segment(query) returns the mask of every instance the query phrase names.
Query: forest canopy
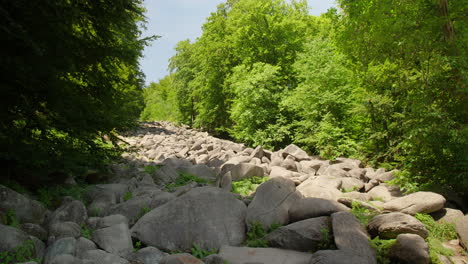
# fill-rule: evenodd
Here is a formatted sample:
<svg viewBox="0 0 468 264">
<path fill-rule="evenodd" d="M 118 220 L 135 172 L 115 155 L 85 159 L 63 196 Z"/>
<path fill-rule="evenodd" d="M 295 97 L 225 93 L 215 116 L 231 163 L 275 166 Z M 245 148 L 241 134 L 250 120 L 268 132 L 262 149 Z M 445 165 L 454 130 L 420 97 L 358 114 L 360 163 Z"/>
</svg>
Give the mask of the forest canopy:
<svg viewBox="0 0 468 264">
<path fill-rule="evenodd" d="M 468 189 L 466 178 L 468 170 L 467 87 L 466 54 L 467 48 L 466 5 L 461 1 L 439 0 L 383 0 L 379 1 L 357 0 L 337 0 L 339 9 L 332 9 L 318 17 L 310 15 L 306 1 L 265 0 L 228 0 L 218 6 L 203 26 L 203 34 L 195 42 L 181 41 L 176 48 L 176 55 L 170 59 L 171 75 L 145 89 L 146 107 L 141 118 L 145 120 L 169 119 L 243 142 L 252 146 L 261 145 L 277 149 L 294 142 L 314 154 L 331 159 L 342 156 L 359 158 L 370 164 L 400 169 L 399 182 L 407 186 L 442 186 L 462 192 Z"/>
<path fill-rule="evenodd" d="M 138 65 L 144 46 L 156 37 L 141 38 L 141 27 L 145 21 L 142 0 L 118 0 L 114 1 L 70 0 L 47 1 L 41 0 L 2 1 L 0 8 L 0 34 L 2 38 L 2 48 L 0 52 L 0 63 L 2 79 L 0 93 L 0 160 L 7 173 L 3 177 L 13 177 L 17 180 L 41 181 L 54 172 L 69 172 L 100 165 L 115 154 L 115 148 L 106 144 L 101 138 L 103 135 L 112 136 L 117 131 L 134 126 L 143 106 L 142 90 L 144 77 Z"/>
</svg>

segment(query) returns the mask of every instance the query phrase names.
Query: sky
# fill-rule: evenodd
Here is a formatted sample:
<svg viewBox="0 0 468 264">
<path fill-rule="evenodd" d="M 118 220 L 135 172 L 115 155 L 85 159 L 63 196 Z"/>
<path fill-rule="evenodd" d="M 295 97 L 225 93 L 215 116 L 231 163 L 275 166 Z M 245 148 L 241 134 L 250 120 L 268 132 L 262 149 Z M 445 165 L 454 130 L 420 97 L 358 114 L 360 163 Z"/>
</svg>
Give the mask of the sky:
<svg viewBox="0 0 468 264">
<path fill-rule="evenodd" d="M 179 41 L 189 39 L 193 42 L 196 38 L 201 36 L 202 31 L 201 28 L 211 13 L 215 11 L 218 4 L 224 2 L 224 0 L 145 0 L 144 4 L 147 10 L 147 28 L 142 35 L 145 36 L 157 35 L 161 37 L 153 42 L 151 46 L 146 47 L 143 53 L 144 55 L 140 62 L 140 66 L 146 76 L 146 84 L 153 82 L 157 82 L 168 74 L 168 61 L 175 53 L 174 48 Z M 319 15 L 334 5 L 334 0 L 307 0 L 311 8 L 310 13 L 313 15 Z"/>
</svg>

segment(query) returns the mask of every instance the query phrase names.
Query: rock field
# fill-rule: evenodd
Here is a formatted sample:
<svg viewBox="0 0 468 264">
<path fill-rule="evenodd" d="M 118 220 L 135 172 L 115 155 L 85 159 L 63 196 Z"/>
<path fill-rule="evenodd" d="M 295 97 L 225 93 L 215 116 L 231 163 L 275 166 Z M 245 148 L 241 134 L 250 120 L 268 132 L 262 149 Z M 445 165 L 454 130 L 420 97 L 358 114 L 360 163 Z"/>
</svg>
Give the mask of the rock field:
<svg viewBox="0 0 468 264">
<path fill-rule="evenodd" d="M 430 213 L 435 220 L 455 223 L 461 244 L 468 247 L 468 215 L 457 209 L 442 195 L 430 192 L 418 192 L 403 196 L 399 188 L 384 183 L 394 178 L 394 171 L 364 167 L 360 160 L 342 158 L 332 161 L 310 156 L 294 144 L 273 153 L 259 146 L 254 149 L 237 143 L 212 137 L 207 133 L 176 126 L 167 122 L 151 122 L 121 137 L 134 148 L 123 155 L 124 161 L 110 166 L 112 178 L 88 189 L 83 202 L 65 196 L 60 207 L 50 212 L 39 202 L 0 185 L 0 216 L 13 209 L 20 223 L 20 228 L 0 224 L 0 252 L 11 251 L 29 241 L 34 243 L 34 255 L 45 264 L 194 264 L 198 263 L 215 264 L 377 264 L 377 256 L 369 241 L 370 238 L 396 239 L 396 243 L 388 250 L 392 260 L 402 263 L 429 264 L 429 249 L 424 239 L 429 235 L 426 227 L 413 216 L 418 213 Z M 236 182 L 254 177 L 269 177 L 251 195 L 243 196 L 230 191 Z M 274 226 L 279 226 L 262 238 L 269 247 L 263 248 L 246 247 L 248 233 L 262 228 L 268 230 Z M 376 214 L 365 227 L 350 211 L 352 205 L 368 209 Z M 190 254 L 194 246 L 206 250 L 219 252 L 199 260 Z M 180 184 L 181 175 L 188 175 L 199 180 Z M 468 263 L 464 256 L 451 259 L 456 263 Z M 87 239 L 82 235 L 83 227 L 93 232 Z M 90 174 L 89 180 L 101 181 L 98 176 Z M 448 258 L 440 258 L 445 263 L 450 263 Z"/>
</svg>

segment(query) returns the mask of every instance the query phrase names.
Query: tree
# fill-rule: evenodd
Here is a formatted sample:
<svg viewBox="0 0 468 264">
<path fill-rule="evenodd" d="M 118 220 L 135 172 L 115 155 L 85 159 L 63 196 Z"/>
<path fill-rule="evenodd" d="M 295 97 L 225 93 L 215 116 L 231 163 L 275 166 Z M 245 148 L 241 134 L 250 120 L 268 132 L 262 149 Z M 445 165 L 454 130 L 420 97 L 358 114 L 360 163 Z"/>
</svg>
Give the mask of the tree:
<svg viewBox="0 0 468 264">
<path fill-rule="evenodd" d="M 0 63 L 2 78 L 0 93 L 1 102 L 0 121 L 0 159 L 13 171 L 22 168 L 23 172 L 15 175 L 31 174 L 33 170 L 37 178 L 52 171 L 68 171 L 81 166 L 96 165 L 106 160 L 112 152 L 99 138 L 103 134 L 110 134 L 114 131 L 132 126 L 141 109 L 141 90 L 143 83 L 143 75 L 137 66 L 143 48 L 152 38 L 140 39 L 140 31 L 139 24 L 144 23 L 143 9 L 141 0 L 97 1 L 64 1 L 19 0 L 3 2 L 0 6 L 0 33 L 3 37 Z"/>
</svg>

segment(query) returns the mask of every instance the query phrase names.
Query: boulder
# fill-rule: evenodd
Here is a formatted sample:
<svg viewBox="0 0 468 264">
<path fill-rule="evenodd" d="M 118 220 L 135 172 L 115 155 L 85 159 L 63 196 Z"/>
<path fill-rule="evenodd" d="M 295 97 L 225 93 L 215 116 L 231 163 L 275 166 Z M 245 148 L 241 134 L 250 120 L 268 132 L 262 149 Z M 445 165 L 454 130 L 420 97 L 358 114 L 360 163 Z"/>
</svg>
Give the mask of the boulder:
<svg viewBox="0 0 468 264">
<path fill-rule="evenodd" d="M 224 264 L 228 263 L 219 255 L 217 254 L 213 254 L 208 256 L 207 256 L 201 260 L 206 264 Z"/>
<path fill-rule="evenodd" d="M 266 264 L 309 264 L 309 260 L 313 254 L 308 253 L 282 249 L 270 248 L 256 248 L 242 247 L 222 246 L 218 254 L 225 260 L 230 264 L 255 264 L 259 263 Z"/>
<path fill-rule="evenodd" d="M 271 156 L 271 160 L 270 165 L 271 167 L 276 166 L 281 166 L 282 163 L 284 159 L 283 160 L 282 153 L 280 152 L 273 152 Z"/>
<path fill-rule="evenodd" d="M 131 226 L 144 214 L 145 210 L 151 210 L 168 202 L 176 197 L 174 194 L 155 189 L 149 194 L 140 196 L 136 196 L 122 203 L 117 204 L 112 206 L 108 208 L 104 211 L 104 215 L 110 215 L 119 214 L 125 216 L 128 220 Z"/>
<path fill-rule="evenodd" d="M 362 168 L 363 166 L 361 161 L 356 159 L 347 158 L 339 157 L 341 158 L 336 158 L 336 161 L 340 163 L 338 164 L 345 164 L 349 166 L 351 168 Z"/>
<path fill-rule="evenodd" d="M 118 183 L 113 183 L 111 184 L 99 184 L 92 187 L 85 193 L 85 200 L 88 202 L 92 202 L 99 197 L 104 196 L 102 195 L 106 194 L 107 199 L 111 201 L 111 199 L 113 196 L 116 202 L 120 202 L 124 199 L 121 198 L 130 190 L 126 184 Z"/>
<path fill-rule="evenodd" d="M 358 191 L 353 191 L 351 192 L 343 193 L 342 197 L 346 198 L 350 198 L 355 200 L 364 201 L 362 202 L 367 202 L 371 200 L 371 196 L 366 193 L 356 192 Z"/>
<path fill-rule="evenodd" d="M 105 210 L 109 207 L 117 203 L 117 199 L 115 194 L 110 192 L 104 192 L 102 193 L 96 194 L 96 196 L 92 202 L 88 205 L 87 211 L 89 216 L 98 216 L 102 215 Z"/>
<path fill-rule="evenodd" d="M 301 172 L 315 175 L 315 174 L 320 168 L 324 163 L 324 161 L 318 160 L 302 160 L 304 161 L 300 161 L 301 168 Z"/>
<path fill-rule="evenodd" d="M 307 264 L 365 264 L 376 263 L 374 262 L 370 262 L 367 258 L 356 253 L 355 251 L 343 249 L 338 250 L 321 250 L 314 253 Z"/>
<path fill-rule="evenodd" d="M 19 229 L 10 226 L 2 225 L 0 223 L 0 232 L 2 239 L 0 239 L 0 252 L 9 251 L 11 251 L 24 244 L 25 242 L 29 240 L 29 236 L 26 233 Z"/>
<path fill-rule="evenodd" d="M 366 172 L 366 170 L 361 168 L 354 168 L 349 171 L 348 172 L 350 176 L 351 177 L 365 181 L 364 180 L 368 181 L 367 180 L 366 176 L 365 178 Z"/>
<path fill-rule="evenodd" d="M 385 172 L 381 174 L 379 174 L 374 178 L 380 182 L 387 182 L 393 180 L 395 177 L 395 172 L 397 171 L 392 171 L 388 172 Z"/>
<path fill-rule="evenodd" d="M 372 218 L 369 222 L 367 226 L 368 231 L 372 237 L 378 236 L 383 239 L 392 239 L 396 238 L 400 234 L 409 233 L 418 235 L 425 239 L 428 235 L 428 232 L 425 227 L 423 223 L 418 220 L 410 215 L 405 214 L 403 213 L 395 212 L 386 214 L 378 215 Z"/>
<path fill-rule="evenodd" d="M 287 156 L 283 161 L 280 166 L 288 170 L 292 171 L 297 172 L 298 170 L 295 160 L 292 156 Z"/>
<path fill-rule="evenodd" d="M 20 228 L 26 233 L 29 235 L 36 237 L 41 240 L 47 240 L 48 234 L 48 232 L 41 226 L 37 224 L 29 223 L 23 223 Z"/>
<path fill-rule="evenodd" d="M 341 191 L 335 188 L 329 187 L 325 187 L 317 185 L 311 184 L 305 184 L 310 180 L 305 181 L 299 185 L 297 189 L 303 197 L 312 198 L 319 198 L 329 200 L 337 201 L 342 195 Z"/>
<path fill-rule="evenodd" d="M 250 178 L 255 176 L 258 177 L 263 177 L 264 175 L 264 171 L 262 167 L 257 165 L 246 163 L 241 163 L 234 165 L 230 170 L 231 176 L 233 181 L 236 181 L 241 180 L 246 178 Z"/>
<path fill-rule="evenodd" d="M 153 178 L 156 184 L 163 185 L 169 184 L 175 181 L 179 176 L 179 175 L 174 167 L 170 165 L 164 165 L 154 173 Z"/>
<path fill-rule="evenodd" d="M 435 221 L 440 222 L 452 223 L 454 224 L 460 219 L 464 217 L 464 215 L 462 211 L 456 209 L 448 208 L 444 208 L 440 210 L 433 213 L 431 213 L 431 215 Z"/>
<path fill-rule="evenodd" d="M 170 255 L 154 247 L 146 247 L 134 252 L 131 253 L 125 258 L 131 261 L 138 261 L 142 263 L 140 264 L 148 264 L 161 263 L 160 261 L 166 256 Z"/>
<path fill-rule="evenodd" d="M 72 237 L 67 237 L 58 240 L 48 247 L 47 248 L 44 259 L 44 264 L 49 264 L 53 261 L 55 257 L 65 254 L 74 255 L 75 253 L 76 239 Z"/>
<path fill-rule="evenodd" d="M 360 179 L 349 177 L 343 177 L 345 178 L 341 178 L 341 189 L 347 191 L 353 190 L 351 191 L 359 190 L 363 189 L 364 185 L 364 183 Z"/>
<path fill-rule="evenodd" d="M 132 239 L 131 238 L 130 231 L 127 224 L 123 223 L 99 229 L 94 231 L 92 235 L 92 241 L 96 243 L 99 247 L 110 253 L 120 256 L 124 256 L 129 253 L 133 251 Z"/>
<path fill-rule="evenodd" d="M 265 238 L 270 246 L 287 249 L 307 252 L 310 251 L 314 251 L 318 250 L 326 239 L 329 239 L 328 235 L 330 231 L 330 217 L 325 216 L 299 221 L 289 225 L 280 227 L 267 235 Z"/>
<path fill-rule="evenodd" d="M 371 189 L 368 193 L 372 198 L 373 199 L 378 199 L 387 202 L 393 199 L 400 197 L 404 196 L 403 195 L 398 186 L 394 186 L 386 184 L 381 184 Z"/>
<path fill-rule="evenodd" d="M 321 172 L 321 175 L 325 175 L 334 177 L 338 178 L 347 177 L 351 177 L 351 176 L 348 171 L 344 170 L 341 165 L 342 164 L 334 164 L 327 167 L 327 169 L 325 171 Z"/>
<path fill-rule="evenodd" d="M 468 249 L 468 215 L 465 215 L 464 217 L 456 221 L 455 224 L 456 230 L 460 238 L 460 240 L 461 244 L 466 248 L 464 249 Z"/>
<path fill-rule="evenodd" d="M 102 250 L 97 249 L 95 250 L 89 250 L 83 253 L 82 257 L 83 261 L 91 261 L 91 263 L 96 264 L 130 264 L 128 261 L 120 257 L 104 251 Z"/>
<path fill-rule="evenodd" d="M 291 206 L 301 198 L 300 194 L 296 192 L 294 181 L 281 177 L 276 177 L 260 185 L 257 189 L 253 201 L 248 205 L 246 221 L 249 228 L 253 224 L 257 222 L 261 224 L 266 230 L 273 224 L 279 224 L 284 225 L 289 223 L 289 214 L 288 212 Z"/>
<path fill-rule="evenodd" d="M 68 199 L 48 217 L 48 223 L 51 227 L 54 223 L 63 222 L 73 222 L 77 224 L 77 225 L 81 225 L 85 223 L 88 217 L 86 208 L 82 202 L 77 200 Z"/>
<path fill-rule="evenodd" d="M 299 186 L 298 187 L 299 189 L 304 188 L 311 185 L 316 186 L 333 188 L 337 189 L 341 188 L 342 184 L 342 178 L 337 178 L 333 176 L 317 176 L 315 177 L 311 177 Z"/>
<path fill-rule="evenodd" d="M 283 151 L 283 157 L 285 157 L 289 155 L 293 157 L 297 160 L 299 161 L 303 160 L 307 160 L 310 159 L 310 158 L 306 152 L 297 146 L 293 144 L 289 144 Z"/>
<path fill-rule="evenodd" d="M 377 262 L 375 250 L 371 247 L 369 241 L 369 237 L 367 233 L 359 221 L 355 216 L 350 213 L 346 212 L 338 212 L 331 215 L 332 219 L 332 225 L 334 237 L 335 244 L 339 250 L 350 250 L 359 255 L 363 257 L 367 260 L 365 263 L 376 264 Z"/>
<path fill-rule="evenodd" d="M 289 178 L 296 177 L 300 176 L 300 174 L 296 172 L 289 170 L 286 169 L 282 167 L 276 166 L 272 167 L 269 175 L 270 178 L 279 177 Z"/>
<path fill-rule="evenodd" d="M 97 247 L 95 244 L 95 243 L 88 239 L 83 237 L 81 237 L 76 240 L 75 248 L 75 252 L 74 256 L 77 256 L 78 258 L 82 258 L 82 256 L 86 251 L 93 250 L 97 249 Z"/>
<path fill-rule="evenodd" d="M 202 261 L 187 253 L 179 253 L 177 254 L 169 255 L 162 258 L 159 264 L 204 264 Z"/>
<path fill-rule="evenodd" d="M 72 237 L 77 238 L 81 236 L 81 228 L 77 223 L 68 221 L 66 222 L 56 222 L 50 225 L 49 230 L 49 236 L 53 236 L 56 239 L 67 237 Z"/>
<path fill-rule="evenodd" d="M 22 223 L 30 223 L 41 224 L 44 220 L 46 213 L 46 209 L 40 202 L 30 199 L 23 195 L 7 187 L 0 185 L 0 211 L 9 211 L 14 212 L 17 219 Z"/>
<path fill-rule="evenodd" d="M 196 177 L 211 181 L 215 180 L 216 178 L 215 172 L 206 165 L 202 164 L 196 164 L 198 165 L 184 166 L 180 167 L 176 170 L 183 173 L 185 173 L 196 176 Z"/>
<path fill-rule="evenodd" d="M 223 245 L 238 245 L 244 241 L 245 237 L 245 223 L 246 207 L 243 202 L 235 198 L 232 194 L 215 187 L 202 187 L 193 189 L 187 193 L 153 210 L 141 218 L 132 228 L 132 236 L 141 241 L 146 245 L 153 246 L 163 250 L 172 251 L 187 251 L 191 249 L 194 243 L 205 249 L 216 249 Z"/>
<path fill-rule="evenodd" d="M 110 215 L 105 217 L 99 218 L 94 228 L 95 229 L 99 229 L 109 227 L 114 225 L 123 224 L 128 225 L 128 218 L 124 216 L 119 214 L 114 214 L 116 215 Z"/>
<path fill-rule="evenodd" d="M 398 263 L 405 264 L 430 264 L 429 250 L 425 240 L 418 235 L 412 234 L 399 234 L 394 245 L 390 247 L 389 252 L 389 258 L 394 261 Z"/>
<path fill-rule="evenodd" d="M 314 198 L 304 198 L 297 201 L 290 207 L 289 212 L 290 221 L 294 222 L 310 218 L 313 218 L 323 216 L 329 216 L 336 212 L 345 211 L 349 211 L 349 208 L 335 201 L 318 198 Z"/>
<path fill-rule="evenodd" d="M 262 147 L 261 146 L 257 146 L 252 153 L 251 152 L 250 158 L 255 158 L 262 159 L 264 156 L 264 151 Z"/>
<path fill-rule="evenodd" d="M 397 198 L 385 203 L 383 206 L 385 210 L 394 211 L 400 211 L 400 212 L 413 215 L 417 213 L 431 213 L 439 210 L 443 208 L 446 200 L 442 195 L 436 193 L 430 192 L 416 192 L 403 197 Z"/>
<path fill-rule="evenodd" d="M 63 254 L 55 257 L 48 263 L 53 264 L 81 264 L 83 263 L 82 260 L 81 260 L 77 258 L 72 255 L 68 254 Z"/>
</svg>

